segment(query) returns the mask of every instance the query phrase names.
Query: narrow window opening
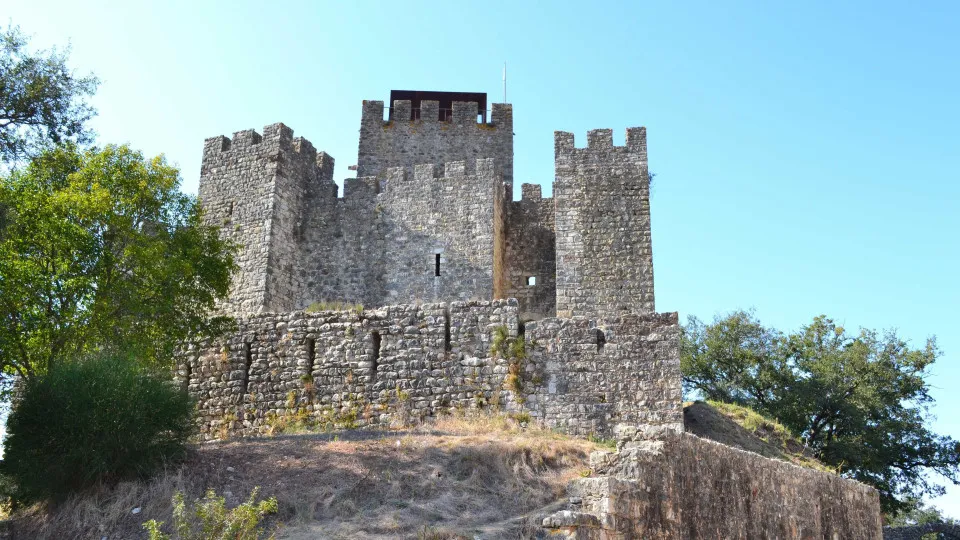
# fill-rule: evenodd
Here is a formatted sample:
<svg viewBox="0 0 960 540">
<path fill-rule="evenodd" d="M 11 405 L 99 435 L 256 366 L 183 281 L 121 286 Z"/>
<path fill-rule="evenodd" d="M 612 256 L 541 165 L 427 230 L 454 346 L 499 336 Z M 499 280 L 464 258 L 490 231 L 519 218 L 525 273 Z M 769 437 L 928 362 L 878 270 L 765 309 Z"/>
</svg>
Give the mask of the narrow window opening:
<svg viewBox="0 0 960 540">
<path fill-rule="evenodd" d="M 234 202 L 230 201 L 228 205 L 228 209 L 227 213 L 228 217 L 232 217 L 234 209 Z"/>
<path fill-rule="evenodd" d="M 243 396 L 247 394 L 251 367 L 252 363 L 252 358 L 251 345 L 249 342 L 245 342 L 243 346 L 244 361 L 245 363 L 242 382 L 242 389 L 240 397 L 241 403 L 243 399 Z"/>
<path fill-rule="evenodd" d="M 528 276 L 526 280 L 526 284 L 529 286 L 536 286 L 536 280 L 537 280 L 536 276 Z"/>
<path fill-rule="evenodd" d="M 435 276 L 440 276 L 440 274 L 441 254 L 437 253 L 436 255 L 435 253 Z"/>
<path fill-rule="evenodd" d="M 182 391 L 187 394 L 189 390 L 190 379 L 192 378 L 192 367 L 188 361 L 185 365 L 185 374 L 182 383 Z"/>
<path fill-rule="evenodd" d="M 306 381 L 312 382 L 315 360 L 315 339 L 306 339 L 307 355 L 307 363 L 305 375 Z"/>
<path fill-rule="evenodd" d="M 524 338 L 525 334 L 525 324 L 522 320 L 518 324 L 518 336 L 522 339 Z"/>
<path fill-rule="evenodd" d="M 444 341 L 445 351 L 452 351 L 451 338 L 451 331 L 450 316 L 448 311 L 445 311 L 444 315 L 445 317 L 445 325 L 444 330 L 445 334 L 444 337 Z"/>
<path fill-rule="evenodd" d="M 373 348 L 372 355 L 371 378 L 371 382 L 375 382 L 379 364 L 381 349 L 381 344 L 382 342 L 380 332 L 373 331 L 372 334 L 372 340 Z"/>
<path fill-rule="evenodd" d="M 605 335 L 603 331 L 599 329 L 595 330 L 596 338 L 597 352 L 602 352 L 604 348 L 606 340 Z"/>
</svg>

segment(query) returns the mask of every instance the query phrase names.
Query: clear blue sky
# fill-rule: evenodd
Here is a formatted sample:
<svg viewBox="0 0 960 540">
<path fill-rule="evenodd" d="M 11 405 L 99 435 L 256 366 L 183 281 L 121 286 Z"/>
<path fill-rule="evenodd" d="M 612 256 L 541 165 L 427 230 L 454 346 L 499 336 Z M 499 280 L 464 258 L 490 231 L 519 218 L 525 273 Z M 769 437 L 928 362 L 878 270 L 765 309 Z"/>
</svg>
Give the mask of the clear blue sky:
<svg viewBox="0 0 960 540">
<path fill-rule="evenodd" d="M 149 154 L 164 153 L 182 168 L 185 191 L 196 192 L 203 138 L 282 121 L 337 159 L 336 178 L 349 177 L 346 167 L 355 161 L 362 98 L 387 100 L 390 88 L 481 91 L 500 101 L 502 62 L 508 62 L 508 98 L 515 110 L 515 179 L 549 186 L 553 176 L 552 130 L 573 131 L 582 145 L 587 129 L 612 128 L 621 144 L 626 126 L 647 125 L 651 171 L 657 172 L 652 201 L 657 309 L 705 318 L 736 308 L 754 308 L 762 321 L 788 331 L 825 312 L 849 327 L 894 328 L 918 346 L 935 333 L 944 352 L 931 379 L 937 401 L 935 429 L 960 439 L 960 285 L 960 166 L 960 4 L 949 2 L 797 2 L 789 3 L 682 2 L 605 4 L 581 2 L 392 3 L 246 2 L 163 2 L 149 8 L 138 3 L 7 1 L 0 13 L 35 36 L 34 45 L 73 43 L 72 65 L 94 72 L 104 81 L 94 101 L 100 113 L 94 123 L 100 142 L 128 142 Z M 935 503 L 960 518 L 960 488 Z"/>
</svg>

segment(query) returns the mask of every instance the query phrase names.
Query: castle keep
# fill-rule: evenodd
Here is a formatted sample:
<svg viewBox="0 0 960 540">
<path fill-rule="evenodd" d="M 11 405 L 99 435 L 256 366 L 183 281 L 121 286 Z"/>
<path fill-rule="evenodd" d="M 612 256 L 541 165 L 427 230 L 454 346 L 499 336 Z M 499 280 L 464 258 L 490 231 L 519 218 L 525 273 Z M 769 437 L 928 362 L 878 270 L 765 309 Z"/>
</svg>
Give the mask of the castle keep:
<svg viewBox="0 0 960 540">
<path fill-rule="evenodd" d="M 627 128 L 625 146 L 614 145 L 611 129 L 592 130 L 579 148 L 572 133 L 556 132 L 553 198 L 542 198 L 539 184 L 522 184 L 522 199 L 513 201 L 513 107 L 492 103 L 488 122 L 485 94 L 394 91 L 387 115 L 382 101 L 363 101 L 356 178 L 345 180 L 342 197 L 334 180 L 334 159 L 282 124 L 205 140 L 199 194 L 207 220 L 240 246 L 231 294 L 220 310 L 237 317 L 237 329 L 222 338 L 185 344 L 180 353 L 178 381 L 196 399 L 201 432 L 205 438 L 275 433 L 291 423 L 316 427 L 396 426 L 430 416 L 493 409 L 573 434 L 617 438 L 618 453 L 591 456 L 592 476 L 571 482 L 571 508 L 543 520 L 554 537 L 573 539 L 640 538 L 880 538 L 879 500 L 875 490 L 832 474 L 803 469 L 683 433 L 678 315 L 655 313 L 646 137 L 644 128 Z"/>
<path fill-rule="evenodd" d="M 450 110 L 438 106 L 447 93 L 418 93 L 436 95 L 440 100 L 395 100 L 386 121 L 381 101 L 364 101 L 357 161 L 357 178 L 345 180 L 342 198 L 333 177 L 333 159 L 280 123 L 265 127 L 262 135 L 251 130 L 236 133 L 232 139 L 217 136 L 205 142 L 199 193 L 208 217 L 241 246 L 238 271 L 226 311 L 248 314 L 301 310 L 316 302 L 336 301 L 373 307 L 395 304 L 517 298 L 521 313 L 529 317 L 576 316 L 601 317 L 654 312 L 649 196 L 645 129 L 628 128 L 625 146 L 613 146 L 611 130 L 594 130 L 587 135 L 586 148 L 576 148 L 573 134 L 558 132 L 555 136 L 556 180 L 553 199 L 541 197 L 539 184 L 523 184 L 521 201 L 513 201 L 513 110 L 510 104 L 493 104 L 489 123 L 477 120 L 487 96 L 479 93 L 476 101 L 452 101 Z"/>
</svg>

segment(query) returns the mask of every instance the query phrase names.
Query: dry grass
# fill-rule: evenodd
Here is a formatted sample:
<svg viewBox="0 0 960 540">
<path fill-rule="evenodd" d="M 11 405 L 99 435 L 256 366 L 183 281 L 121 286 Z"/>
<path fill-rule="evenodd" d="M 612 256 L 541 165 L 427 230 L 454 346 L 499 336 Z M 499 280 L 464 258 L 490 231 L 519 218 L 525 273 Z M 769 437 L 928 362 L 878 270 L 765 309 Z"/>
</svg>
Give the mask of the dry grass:
<svg viewBox="0 0 960 540">
<path fill-rule="evenodd" d="M 788 461 L 800 466 L 827 472 L 836 472 L 813 457 L 810 451 L 784 426 L 773 420 L 769 419 L 750 409 L 736 405 L 712 401 L 684 402 L 684 420 L 685 430 L 701 437 L 746 450 L 768 457 Z"/>
<path fill-rule="evenodd" d="M 144 538 L 141 523 L 152 518 L 170 523 L 171 497 L 177 489 L 186 492 L 188 499 L 199 498 L 208 487 L 226 496 L 229 507 L 240 503 L 256 485 L 261 487 L 261 497 L 278 497 L 280 510 L 272 525 L 280 526 L 278 538 L 472 538 L 480 532 L 486 537 L 523 537 L 538 510 L 564 497 L 566 484 L 587 469 L 587 457 L 598 445 L 536 428 L 521 428 L 519 423 L 504 415 L 469 418 L 445 417 L 404 431 L 349 431 L 325 435 L 303 435 L 208 444 L 197 447 L 185 465 L 150 482 L 123 484 L 75 498 L 54 509 L 35 508 L 15 518 L 16 538 Z"/>
</svg>

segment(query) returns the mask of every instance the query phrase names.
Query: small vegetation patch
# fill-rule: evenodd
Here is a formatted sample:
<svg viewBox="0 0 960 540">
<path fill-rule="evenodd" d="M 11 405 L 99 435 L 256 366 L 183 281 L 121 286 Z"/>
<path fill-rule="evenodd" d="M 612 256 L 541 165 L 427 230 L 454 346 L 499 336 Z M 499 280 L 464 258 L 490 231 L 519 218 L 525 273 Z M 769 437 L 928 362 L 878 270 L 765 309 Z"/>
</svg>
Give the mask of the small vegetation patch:
<svg viewBox="0 0 960 540">
<path fill-rule="evenodd" d="M 149 520 L 142 525 L 148 532 L 149 540 L 259 540 L 264 532 L 260 524 L 267 515 L 276 513 L 278 509 L 277 499 L 273 497 L 257 502 L 258 488 L 254 488 L 246 502 L 228 510 L 225 498 L 216 494 L 212 489 L 207 490 L 204 497 L 195 501 L 190 509 L 187 506 L 183 492 L 178 492 L 172 497 L 174 524 L 174 537 L 162 532 L 164 523 L 156 520 Z M 276 536 L 270 535 L 271 540 Z"/>
<path fill-rule="evenodd" d="M 309 313 L 313 313 L 327 311 L 348 311 L 356 313 L 358 315 L 362 313 L 364 308 L 363 304 L 358 304 L 342 301 L 327 301 L 325 300 L 312 303 L 304 310 Z"/>
</svg>

